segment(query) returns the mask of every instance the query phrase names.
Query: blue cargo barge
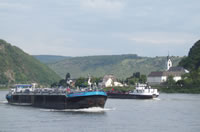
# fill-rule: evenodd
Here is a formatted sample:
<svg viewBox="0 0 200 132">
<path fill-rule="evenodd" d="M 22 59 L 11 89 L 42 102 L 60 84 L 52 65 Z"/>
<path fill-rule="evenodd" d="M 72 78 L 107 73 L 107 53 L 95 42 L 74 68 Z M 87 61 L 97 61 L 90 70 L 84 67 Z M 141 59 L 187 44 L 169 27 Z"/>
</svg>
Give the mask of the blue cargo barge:
<svg viewBox="0 0 200 132">
<path fill-rule="evenodd" d="M 107 98 L 107 94 L 103 91 L 96 90 L 91 91 L 69 92 L 65 89 L 60 90 L 48 88 L 49 89 L 29 88 L 14 88 L 6 95 L 6 99 L 7 99 L 9 104 L 18 105 L 25 105 L 42 108 L 55 109 L 78 109 L 94 107 L 99 107 L 104 108 Z"/>
</svg>

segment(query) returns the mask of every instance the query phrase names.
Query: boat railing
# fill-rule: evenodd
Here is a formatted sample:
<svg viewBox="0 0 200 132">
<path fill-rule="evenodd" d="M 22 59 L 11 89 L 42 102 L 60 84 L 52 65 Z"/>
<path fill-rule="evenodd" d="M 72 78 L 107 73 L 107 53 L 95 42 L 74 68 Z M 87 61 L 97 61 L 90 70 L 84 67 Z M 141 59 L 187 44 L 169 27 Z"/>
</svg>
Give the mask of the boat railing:
<svg viewBox="0 0 200 132">
<path fill-rule="evenodd" d="M 10 93 L 14 94 L 23 95 L 21 94 L 28 95 L 26 94 L 31 95 L 42 95 L 40 94 L 44 95 L 45 93 L 45 95 L 50 94 L 52 95 L 57 94 L 55 95 L 61 94 L 59 95 L 63 94 L 67 94 L 76 93 L 83 92 L 98 91 L 103 91 L 103 89 L 97 88 L 92 88 L 94 89 L 88 88 L 83 88 L 85 89 L 81 88 L 77 89 L 63 88 L 35 88 L 33 91 L 30 87 L 29 89 L 25 89 L 21 90 L 12 89 L 11 88 Z"/>
</svg>

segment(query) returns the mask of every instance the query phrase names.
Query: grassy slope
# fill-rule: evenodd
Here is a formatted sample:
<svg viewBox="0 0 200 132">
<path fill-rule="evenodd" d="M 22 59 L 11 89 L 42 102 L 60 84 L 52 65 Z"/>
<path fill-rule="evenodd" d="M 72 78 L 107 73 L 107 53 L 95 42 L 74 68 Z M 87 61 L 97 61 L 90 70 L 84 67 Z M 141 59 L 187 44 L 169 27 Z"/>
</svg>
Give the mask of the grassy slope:
<svg viewBox="0 0 200 132">
<path fill-rule="evenodd" d="M 5 77 L 7 79 L 12 83 L 24 83 L 35 82 L 43 84 L 49 84 L 60 79 L 60 78 L 58 75 L 45 65 L 40 62 L 33 57 L 22 51 L 22 50 L 15 46 L 13 46 L 2 40 L 0 40 L 1 47 L 3 47 L 0 51 L 0 67 L 1 75 Z"/>
<path fill-rule="evenodd" d="M 166 57 L 157 57 L 153 58 L 147 57 L 139 57 L 135 55 L 114 55 L 110 56 L 98 56 L 80 57 L 76 57 L 68 58 L 62 61 L 56 63 L 50 64 L 47 65 L 63 78 L 67 72 L 71 73 L 71 77 L 76 78 L 82 76 L 84 77 L 90 74 L 97 77 L 101 77 L 105 75 L 106 74 L 113 74 L 119 78 L 123 79 L 124 78 L 131 76 L 134 72 L 140 72 L 143 74 L 148 74 L 152 71 L 156 71 L 163 70 L 165 69 Z M 178 63 L 181 59 L 180 57 L 174 57 L 172 58 L 174 65 L 177 65 Z"/>
<path fill-rule="evenodd" d="M 67 58 L 71 58 L 70 57 L 64 56 L 50 55 L 33 55 L 33 57 L 40 61 L 40 62 L 45 63 L 45 64 L 58 62 L 63 60 Z"/>
</svg>

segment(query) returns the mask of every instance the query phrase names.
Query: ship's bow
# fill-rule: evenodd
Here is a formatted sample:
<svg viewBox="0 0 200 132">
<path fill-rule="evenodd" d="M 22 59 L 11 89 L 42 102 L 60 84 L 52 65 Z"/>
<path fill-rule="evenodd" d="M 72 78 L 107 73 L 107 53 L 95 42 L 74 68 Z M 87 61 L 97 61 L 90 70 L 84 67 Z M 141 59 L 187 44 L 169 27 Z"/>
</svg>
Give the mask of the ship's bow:
<svg viewBox="0 0 200 132">
<path fill-rule="evenodd" d="M 85 92 L 75 93 L 67 95 L 67 107 L 71 109 L 79 109 L 84 108 L 99 107 L 104 108 L 107 98 L 107 94 L 105 92 L 101 91 L 93 91 L 89 92 Z"/>
</svg>

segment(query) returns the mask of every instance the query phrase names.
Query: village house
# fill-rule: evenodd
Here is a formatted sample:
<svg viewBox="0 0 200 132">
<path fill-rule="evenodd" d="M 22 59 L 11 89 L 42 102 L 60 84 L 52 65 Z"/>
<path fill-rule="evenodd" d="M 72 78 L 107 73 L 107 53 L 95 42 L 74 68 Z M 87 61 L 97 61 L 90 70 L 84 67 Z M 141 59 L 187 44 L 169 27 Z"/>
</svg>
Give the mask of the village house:
<svg viewBox="0 0 200 132">
<path fill-rule="evenodd" d="M 105 75 L 103 78 L 102 84 L 101 84 L 103 88 L 108 87 L 115 87 L 120 86 L 118 87 L 123 87 L 123 84 L 117 81 L 117 78 L 113 75 Z"/>
<path fill-rule="evenodd" d="M 181 76 L 186 73 L 188 73 L 188 71 L 182 67 L 174 67 L 172 66 L 172 62 L 170 58 L 169 57 L 168 55 L 167 60 L 166 67 L 166 71 L 162 71 L 152 72 L 148 75 L 147 80 L 148 83 L 152 85 L 160 84 L 167 81 L 167 79 L 169 76 L 173 76 L 174 81 L 176 81 L 177 83 L 177 81 L 182 79 L 182 77 Z"/>
</svg>

